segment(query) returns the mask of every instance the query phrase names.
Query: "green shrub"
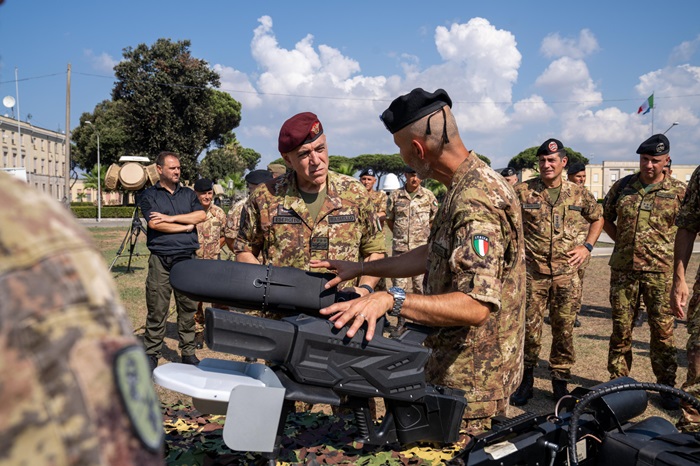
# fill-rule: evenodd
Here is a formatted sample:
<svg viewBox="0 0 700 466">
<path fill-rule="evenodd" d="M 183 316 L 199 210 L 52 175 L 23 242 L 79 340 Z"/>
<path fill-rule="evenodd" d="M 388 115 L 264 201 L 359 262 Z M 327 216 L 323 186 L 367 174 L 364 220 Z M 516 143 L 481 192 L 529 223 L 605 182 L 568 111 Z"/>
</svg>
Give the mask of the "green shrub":
<svg viewBox="0 0 700 466">
<path fill-rule="evenodd" d="M 101 213 L 102 218 L 132 218 L 134 211 L 134 206 L 102 206 Z M 71 209 L 77 218 L 97 218 L 97 207 L 93 205 L 89 205 L 87 206 L 71 206 Z"/>
</svg>

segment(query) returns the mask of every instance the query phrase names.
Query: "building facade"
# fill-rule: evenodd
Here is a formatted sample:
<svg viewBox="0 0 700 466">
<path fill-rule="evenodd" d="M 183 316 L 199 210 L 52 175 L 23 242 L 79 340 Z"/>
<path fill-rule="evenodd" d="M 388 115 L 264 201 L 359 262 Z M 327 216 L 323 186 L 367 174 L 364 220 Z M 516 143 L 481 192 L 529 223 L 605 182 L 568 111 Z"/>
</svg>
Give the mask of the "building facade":
<svg viewBox="0 0 700 466">
<path fill-rule="evenodd" d="M 61 132 L 53 131 L 31 125 L 29 122 L 22 122 L 0 115 L 0 168 L 7 169 L 25 169 L 28 184 L 58 200 L 62 200 L 65 194 L 66 144 L 66 136 Z"/>
</svg>

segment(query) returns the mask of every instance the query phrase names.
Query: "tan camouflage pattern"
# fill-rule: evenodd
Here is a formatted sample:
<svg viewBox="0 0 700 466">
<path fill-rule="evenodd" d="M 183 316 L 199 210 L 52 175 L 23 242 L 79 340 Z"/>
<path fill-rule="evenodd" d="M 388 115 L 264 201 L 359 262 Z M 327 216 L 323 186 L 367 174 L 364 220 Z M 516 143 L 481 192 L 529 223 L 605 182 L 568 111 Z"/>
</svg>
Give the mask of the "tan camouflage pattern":
<svg viewBox="0 0 700 466">
<path fill-rule="evenodd" d="M 545 313 L 548 308 L 552 332 L 552 343 L 549 359 L 549 371 L 552 379 L 570 380 L 571 374 L 571 369 L 575 362 L 575 351 L 573 337 L 573 332 L 577 309 L 576 294 L 580 288 L 578 284 L 579 278 L 577 273 L 555 275 L 543 274 L 531 268 L 527 268 L 527 283 L 526 320 L 524 358 L 524 364 L 526 368 L 532 368 L 537 366 L 540 354 L 543 323 Z"/>
<path fill-rule="evenodd" d="M 247 202 L 247 198 L 245 198 L 240 200 L 235 204 L 231 207 L 226 217 L 226 221 L 224 231 L 224 236 L 229 239 L 235 240 L 238 235 L 239 228 L 240 224 L 241 214 L 246 202 Z"/>
<path fill-rule="evenodd" d="M 388 198 L 386 209 L 387 215 L 386 220 L 394 222 L 393 233 L 393 253 L 400 253 L 409 251 L 427 243 L 430 232 L 430 226 L 438 210 L 438 203 L 433 193 L 420 185 L 414 197 L 409 194 L 404 187 L 391 192 Z"/>
<path fill-rule="evenodd" d="M 572 280 L 572 286 L 574 287 L 572 300 L 574 300 L 575 310 L 576 314 L 580 313 L 582 301 L 583 287 L 585 272 L 590 262 L 590 254 L 577 269 L 578 280 Z M 582 215 L 578 221 L 578 234 L 576 242 L 578 244 L 584 244 L 587 237 L 590 225 Z"/>
<path fill-rule="evenodd" d="M 116 354 L 127 348 L 136 349 L 139 361 L 146 367 L 145 356 L 133 332 L 101 253 L 95 248 L 87 232 L 80 228 L 66 209 L 48 197 L 0 172 L 0 201 L 4 207 L 0 212 L 0 368 L 0 464 L 103 465 L 130 465 L 163 464 L 162 447 L 150 453 L 139 441 L 116 386 L 113 368 Z M 153 396 L 148 405 L 154 415 L 152 428 L 163 429 L 160 408 L 147 373 L 144 381 Z"/>
<path fill-rule="evenodd" d="M 613 269 L 630 271 L 667 272 L 671 270 L 673 259 L 673 248 L 676 232 L 675 219 L 685 192 L 685 183 L 668 176 L 646 193 L 637 173 L 633 174 L 623 190 L 624 178 L 614 183 L 604 200 L 604 218 L 608 221 L 616 224 L 617 234 L 615 245 L 609 264 Z"/>
<path fill-rule="evenodd" d="M 608 368 L 611 378 L 615 378 L 629 375 L 633 363 L 632 341 L 633 323 L 636 305 L 641 294 L 646 305 L 650 332 L 650 358 L 652 368 L 658 383 L 675 386 L 677 365 L 673 334 L 675 318 L 670 308 L 670 294 L 672 282 L 671 273 L 647 272 L 611 269 L 610 297 L 613 327 L 609 345 Z"/>
<path fill-rule="evenodd" d="M 586 188 L 563 179 L 560 194 L 556 202 L 552 202 L 546 187 L 541 179 L 537 177 L 517 184 L 514 188 L 522 206 L 526 257 L 528 268 L 543 274 L 555 275 L 576 273 L 576 268 L 569 265 L 567 252 L 584 243 L 580 238 L 581 221 L 582 217 L 588 224 L 602 218 L 602 209 L 593 196 Z"/>
<path fill-rule="evenodd" d="M 686 347 L 688 364 L 687 377 L 681 388 L 700 400 L 700 268 L 696 277 L 692 295 L 688 304 L 687 313 L 687 330 L 689 335 Z M 696 233 L 700 232 L 700 167 L 698 167 L 691 176 L 682 205 L 676 219 L 676 226 Z M 686 431 L 700 432 L 700 413 L 689 405 L 681 401 L 682 416 L 678 424 L 679 429 Z"/>
<path fill-rule="evenodd" d="M 457 170 L 433 223 L 428 243 L 429 257 L 424 283 L 424 292 L 430 295 L 461 291 L 475 299 L 491 305 L 491 315 L 482 326 L 443 328 L 426 339 L 426 345 L 432 348 L 433 352 L 426 366 L 426 374 L 428 382 L 465 389 L 468 402 L 465 418 L 474 419 L 490 417 L 505 411 L 508 399 L 520 383 L 522 376 L 525 288 L 525 259 L 520 206 L 512 187 L 472 152 Z M 476 252 L 479 235 L 488 238 L 488 250 L 483 257 Z"/>
<path fill-rule="evenodd" d="M 223 209 L 217 206 L 212 203 L 206 213 L 206 217 L 204 221 L 196 225 L 200 248 L 196 252 L 196 257 L 206 259 L 219 259 L 221 251 L 221 247 L 220 238 L 224 236 L 224 231 L 226 223 L 226 214 Z"/>
<path fill-rule="evenodd" d="M 387 194 L 383 191 L 377 191 L 373 190 L 368 192 L 376 211 L 378 215 L 385 214 L 387 209 Z"/>
<path fill-rule="evenodd" d="M 328 171 L 327 196 L 315 222 L 311 219 L 306 205 L 299 193 L 294 172 L 260 185 L 249 197 L 244 209 L 238 236 L 234 244 L 234 252 L 262 253 L 262 263 L 278 266 L 290 266 L 309 271 L 309 261 L 313 259 L 322 260 L 328 259 L 358 261 L 374 253 L 386 253 L 384 234 L 378 228 L 375 209 L 370 200 L 365 187 L 355 178 Z M 314 269 L 315 272 L 326 272 L 326 269 Z"/>
</svg>

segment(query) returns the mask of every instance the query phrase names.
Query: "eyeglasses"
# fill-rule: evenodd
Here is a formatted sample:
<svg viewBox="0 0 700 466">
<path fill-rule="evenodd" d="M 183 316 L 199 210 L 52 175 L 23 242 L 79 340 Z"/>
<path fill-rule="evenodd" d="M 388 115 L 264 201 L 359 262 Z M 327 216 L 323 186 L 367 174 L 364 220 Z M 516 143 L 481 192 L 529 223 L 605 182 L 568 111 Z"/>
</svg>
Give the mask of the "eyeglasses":
<svg viewBox="0 0 700 466">
<path fill-rule="evenodd" d="M 449 139 L 447 133 L 447 129 L 446 114 L 444 106 L 441 109 L 443 117 L 443 121 L 444 121 L 442 138 L 444 143 L 445 144 L 449 143 Z M 431 135 L 430 121 L 433 116 L 440 111 L 436 111 L 435 113 L 431 114 L 428 118 L 427 122 L 426 135 Z"/>
</svg>

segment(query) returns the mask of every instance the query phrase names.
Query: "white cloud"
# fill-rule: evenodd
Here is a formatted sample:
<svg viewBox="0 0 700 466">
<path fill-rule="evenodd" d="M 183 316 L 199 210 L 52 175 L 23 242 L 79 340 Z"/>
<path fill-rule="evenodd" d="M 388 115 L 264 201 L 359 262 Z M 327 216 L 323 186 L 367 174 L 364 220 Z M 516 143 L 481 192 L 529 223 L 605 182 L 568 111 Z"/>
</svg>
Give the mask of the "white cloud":
<svg viewBox="0 0 700 466">
<path fill-rule="evenodd" d="M 697 50 L 700 45 L 700 35 L 691 41 L 685 41 L 680 44 L 673 49 L 669 62 L 672 64 L 684 64 L 689 62 L 695 54 Z"/>
<path fill-rule="evenodd" d="M 261 106 L 262 100 L 246 74 L 233 68 L 217 64 L 212 69 L 220 75 L 221 86 L 221 90 L 229 93 L 242 104 L 243 110 L 247 111 Z"/>
<path fill-rule="evenodd" d="M 555 100 L 568 103 L 570 107 L 589 107 L 600 104 L 602 100 L 602 94 L 597 90 L 593 81 L 590 76 L 587 65 L 583 60 L 563 57 L 552 62 L 542 74 L 536 79 L 535 84 L 546 92 L 547 96 Z"/>
<path fill-rule="evenodd" d="M 549 58 L 571 57 L 570 58 L 580 59 L 590 55 L 598 51 L 599 47 L 597 40 L 592 32 L 587 29 L 583 29 L 579 34 L 578 39 L 567 38 L 563 38 L 557 33 L 549 34 L 543 39 L 540 50 L 543 55 Z"/>
<path fill-rule="evenodd" d="M 116 60 L 110 55 L 105 52 L 98 55 L 94 54 L 93 50 L 87 48 L 84 52 L 84 56 L 90 61 L 93 68 L 98 71 L 107 73 L 111 74 L 114 72 L 113 68 L 118 64 L 120 60 Z"/>
</svg>

